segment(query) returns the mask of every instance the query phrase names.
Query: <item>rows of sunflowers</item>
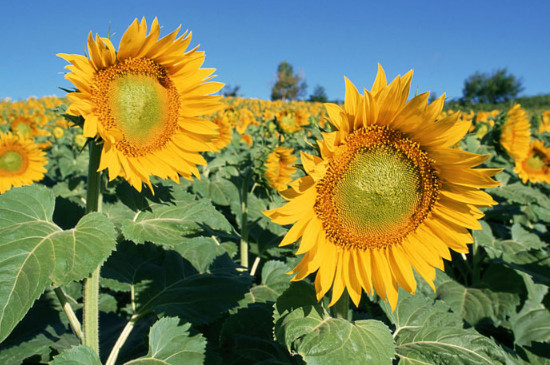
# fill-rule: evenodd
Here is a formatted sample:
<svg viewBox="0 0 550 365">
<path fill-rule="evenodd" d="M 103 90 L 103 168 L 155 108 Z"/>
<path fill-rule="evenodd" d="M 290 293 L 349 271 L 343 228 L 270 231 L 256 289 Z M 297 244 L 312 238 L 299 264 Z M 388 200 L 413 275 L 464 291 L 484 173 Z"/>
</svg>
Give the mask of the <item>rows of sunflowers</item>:
<svg viewBox="0 0 550 365">
<path fill-rule="evenodd" d="M 269 101 L 217 95 L 223 84 L 212 81 L 214 70 L 202 68 L 205 53 L 189 46 L 191 34 L 176 31 L 162 38 L 156 18 L 148 29 L 147 22 L 135 20 L 121 38 L 118 51 L 108 38 L 88 36 L 87 55 L 59 54 L 68 62 L 66 78 L 76 86 L 65 96 L 0 102 L 0 364 L 332 364 L 349 362 L 355 364 L 540 364 L 550 362 L 550 254 L 550 110 L 525 110 L 518 104 L 488 111 L 454 111 L 444 109 L 445 95 L 428 103 L 429 93 L 409 95 L 412 71 L 388 81 L 381 65 L 371 88 L 361 93 L 347 78 L 344 104 L 297 101 Z"/>
</svg>

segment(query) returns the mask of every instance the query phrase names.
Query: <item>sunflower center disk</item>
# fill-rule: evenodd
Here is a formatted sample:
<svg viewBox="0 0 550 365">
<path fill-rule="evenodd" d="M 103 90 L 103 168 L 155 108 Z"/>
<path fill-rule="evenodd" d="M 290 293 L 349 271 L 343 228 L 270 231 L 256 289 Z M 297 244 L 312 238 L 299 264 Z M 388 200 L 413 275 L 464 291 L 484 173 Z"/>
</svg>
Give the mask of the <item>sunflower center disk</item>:
<svg viewBox="0 0 550 365">
<path fill-rule="evenodd" d="M 16 132 L 21 135 L 26 137 L 30 137 L 32 135 L 32 131 L 31 127 L 27 124 L 23 122 L 20 122 L 15 125 L 15 132 Z"/>
<path fill-rule="evenodd" d="M 25 160 L 21 153 L 16 151 L 10 150 L 0 156 L 0 170 L 3 170 L 12 173 L 18 172 L 24 168 Z"/>
<path fill-rule="evenodd" d="M 122 133 L 122 140 L 117 142 L 117 148 L 129 156 L 141 156 L 162 148 L 170 139 L 178 127 L 179 109 L 179 99 L 178 92 L 163 66 L 157 64 L 152 60 L 141 58 L 129 58 L 98 72 L 95 82 L 94 96 L 99 107 L 100 120 L 108 134 L 110 130 L 116 129 Z"/>
<path fill-rule="evenodd" d="M 535 151 L 535 153 L 527 158 L 527 164 L 528 168 L 535 171 L 539 171 L 542 170 L 545 165 L 545 161 L 543 159 L 541 155 L 537 154 L 538 151 Z"/>
<path fill-rule="evenodd" d="M 340 180 L 335 187 L 333 204 L 340 210 L 341 219 L 346 225 L 354 228 L 357 232 L 365 236 L 372 232 L 382 236 L 387 229 L 395 229 L 404 225 L 418 206 L 422 195 L 419 172 L 411 161 L 402 156 L 395 150 L 379 146 L 357 154 L 354 159 L 349 163 L 347 172 L 342 175 Z"/>
<path fill-rule="evenodd" d="M 158 135 L 163 126 L 168 107 L 167 92 L 157 81 L 147 76 L 146 75 L 130 75 L 119 78 L 112 82 L 112 104 L 115 120 L 129 142 L 139 145 L 145 145 L 150 137 Z"/>
<path fill-rule="evenodd" d="M 426 218 L 437 200 L 439 181 L 426 154 L 413 142 L 386 127 L 370 126 L 349 136 L 346 144 L 347 148 L 341 155 L 331 162 L 325 177 L 317 186 L 318 192 L 315 209 L 331 242 L 340 246 L 365 249 L 386 247 L 399 242 L 416 229 L 421 222 Z"/>
</svg>

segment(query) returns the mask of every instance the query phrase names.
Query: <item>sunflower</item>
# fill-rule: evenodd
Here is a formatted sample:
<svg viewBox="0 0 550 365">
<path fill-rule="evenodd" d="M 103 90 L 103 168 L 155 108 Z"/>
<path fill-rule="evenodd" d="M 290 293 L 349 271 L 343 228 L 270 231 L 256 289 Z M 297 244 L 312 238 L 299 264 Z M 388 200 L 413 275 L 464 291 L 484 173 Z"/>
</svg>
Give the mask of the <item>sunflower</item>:
<svg viewBox="0 0 550 365">
<path fill-rule="evenodd" d="M 13 133 L 21 135 L 27 138 L 31 138 L 39 136 L 46 136 L 50 134 L 38 126 L 39 115 L 17 115 L 13 114 L 11 118 L 10 128 Z"/>
<path fill-rule="evenodd" d="M 219 114 L 215 116 L 211 121 L 218 126 L 219 130 L 219 135 L 216 139 L 212 141 L 212 143 L 216 151 L 220 151 L 224 148 L 231 142 L 232 138 L 232 129 L 227 117 L 224 112 L 224 114 Z"/>
<path fill-rule="evenodd" d="M 246 143 L 249 147 L 252 147 L 253 143 L 253 139 L 252 138 L 249 134 L 242 134 L 240 140 L 242 143 Z"/>
<path fill-rule="evenodd" d="M 304 254 L 300 262 L 291 272 L 295 275 L 292 280 L 300 280 L 317 271 L 315 285 L 319 301 L 332 287 L 331 305 L 335 304 L 346 288 L 354 303 L 358 306 L 363 288 L 370 294 L 373 289 L 395 309 L 399 286 L 414 294 L 416 284 L 412 267 L 434 288 L 435 268 L 444 269 L 442 259 L 451 260 L 449 249 L 462 253 L 468 252 L 467 244 L 473 242 L 468 229 L 482 229 L 478 219 L 484 215 L 477 207 L 497 204 L 490 195 L 478 189 L 500 185 L 492 177 L 501 169 L 471 169 L 486 160 L 489 155 L 479 155 L 452 148 L 468 131 L 470 122 L 460 122 L 458 113 L 439 119 L 445 96 L 427 105 L 429 93 L 420 94 L 407 102 L 412 75 L 412 71 L 388 84 L 383 70 L 380 65 L 372 90 L 361 95 L 347 78 L 344 108 L 334 104 L 325 104 L 331 122 L 338 131 L 323 134 L 323 140 L 318 141 L 320 156 L 302 153 L 301 160 L 307 175 L 296 180 L 281 194 L 289 201 L 285 206 L 264 212 L 273 222 L 283 225 L 293 224 L 282 241 L 281 247 L 300 240 L 298 254 Z"/>
<path fill-rule="evenodd" d="M 108 169 L 110 181 L 120 175 L 140 192 L 144 182 L 152 189 L 149 176 L 154 175 L 179 182 L 178 174 L 188 179 L 199 175 L 196 164 L 207 164 L 199 152 L 215 150 L 211 142 L 218 134 L 218 126 L 199 117 L 214 112 L 220 108 L 219 96 L 210 95 L 220 89 L 224 84 L 209 81 L 212 77 L 213 69 L 203 69 L 204 53 L 197 51 L 197 47 L 187 51 L 192 35 L 187 32 L 178 37 L 179 28 L 159 40 L 160 27 L 155 17 L 148 35 L 146 20 L 134 20 L 122 37 L 117 52 L 109 39 L 96 36 L 95 41 L 90 31 L 87 42 L 89 58 L 81 55 L 58 54 L 71 64 L 65 67 L 70 71 L 66 76 L 79 90 L 68 94 L 70 104 L 67 113 L 84 116 L 83 136 L 92 138 L 101 137 L 103 146 L 99 170 Z"/>
<path fill-rule="evenodd" d="M 17 187 L 31 184 L 35 181 L 40 181 L 43 177 L 46 171 L 45 166 L 47 162 L 44 153 L 34 144 L 32 140 L 19 135 L 15 135 L 11 133 L 0 133 L 0 194 L 13 187 Z"/>
<path fill-rule="evenodd" d="M 292 133 L 296 132 L 300 130 L 305 126 L 309 124 L 309 115 L 306 110 L 298 109 L 293 109 L 285 108 L 276 113 L 276 120 L 279 126 L 284 132 L 288 133 Z"/>
<path fill-rule="evenodd" d="M 502 132 L 500 142 L 503 147 L 514 160 L 521 161 L 526 157 L 529 149 L 530 137 L 530 124 L 525 111 L 521 108 L 520 104 L 515 104 L 508 112 L 508 117 L 502 128 Z"/>
<path fill-rule="evenodd" d="M 297 163 L 297 158 L 293 154 L 293 149 L 282 147 L 276 147 L 267 157 L 265 164 L 266 167 L 265 176 L 270 186 L 279 191 L 287 189 L 288 185 L 292 180 L 291 175 L 296 172 L 296 167 L 292 166 Z"/>
<path fill-rule="evenodd" d="M 544 146 L 543 142 L 539 140 L 535 140 L 531 142 L 526 158 L 521 161 L 516 160 L 514 171 L 517 173 L 524 183 L 530 181 L 534 183 L 539 182 L 543 182 L 550 183 L 550 148 Z"/>
<path fill-rule="evenodd" d="M 541 118 L 541 122 L 539 128 L 539 133 L 548 132 L 550 133 L 550 111 L 544 111 L 542 114 Z"/>
</svg>

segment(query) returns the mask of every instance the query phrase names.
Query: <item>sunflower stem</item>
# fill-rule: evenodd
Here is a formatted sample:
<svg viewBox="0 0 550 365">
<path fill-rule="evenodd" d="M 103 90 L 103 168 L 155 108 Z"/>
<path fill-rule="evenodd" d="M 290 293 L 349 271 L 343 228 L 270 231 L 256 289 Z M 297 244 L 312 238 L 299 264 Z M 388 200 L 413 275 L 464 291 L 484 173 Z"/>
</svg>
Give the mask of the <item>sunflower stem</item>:
<svg viewBox="0 0 550 365">
<path fill-rule="evenodd" d="M 54 291 L 69 321 L 70 326 L 74 334 L 77 336 L 81 343 L 83 343 L 83 336 L 80 323 L 73 310 L 64 292 L 61 287 L 56 287 Z"/>
<path fill-rule="evenodd" d="M 110 353 L 105 365 L 114 365 L 116 361 L 119 354 L 120 350 L 126 341 L 133 329 L 139 317 L 138 315 L 134 314 L 130 319 L 119 336 L 117 340 Z"/>
<path fill-rule="evenodd" d="M 84 282 L 84 304 L 83 317 L 84 339 L 84 344 L 92 348 L 95 352 L 99 354 L 99 309 L 98 311 L 99 291 L 100 265 L 90 275 Z M 86 203 L 86 213 L 97 212 L 101 210 L 100 174 L 98 171 L 100 161 L 102 146 L 94 140 L 90 140 L 89 147 L 88 181 Z"/>
<path fill-rule="evenodd" d="M 348 290 L 344 290 L 340 298 L 330 309 L 331 316 L 334 318 L 341 318 L 347 320 L 349 320 L 348 316 L 349 312 L 349 295 L 347 291 Z"/>
<path fill-rule="evenodd" d="M 480 281 L 480 268 L 481 256 L 480 250 L 475 240 L 472 246 L 472 283 L 470 284 L 474 284 Z"/>
<path fill-rule="evenodd" d="M 241 264 L 244 268 L 248 269 L 249 264 L 248 263 L 248 203 L 248 187 L 249 179 L 251 171 L 249 167 L 246 169 L 241 187 L 241 192 L 240 196 L 241 202 L 241 229 L 240 252 L 240 258 Z"/>
</svg>

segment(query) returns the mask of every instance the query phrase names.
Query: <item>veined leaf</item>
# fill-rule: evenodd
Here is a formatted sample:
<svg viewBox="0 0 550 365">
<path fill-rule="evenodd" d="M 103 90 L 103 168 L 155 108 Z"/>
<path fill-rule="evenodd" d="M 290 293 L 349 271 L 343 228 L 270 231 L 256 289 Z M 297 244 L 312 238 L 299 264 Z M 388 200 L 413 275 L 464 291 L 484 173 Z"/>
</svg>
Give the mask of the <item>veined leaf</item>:
<svg viewBox="0 0 550 365">
<path fill-rule="evenodd" d="M 525 185 L 519 182 L 508 185 L 502 186 L 498 188 L 489 189 L 488 192 L 492 195 L 502 197 L 509 201 L 509 202 L 523 204 L 537 204 L 543 207 L 550 206 L 550 199 L 544 194 L 537 189 Z"/>
<path fill-rule="evenodd" d="M 319 305 L 299 308 L 280 318 L 275 325 L 275 335 L 278 341 L 290 351 L 301 355 L 307 364 L 317 365 L 332 364 L 391 364 L 394 356 L 394 343 L 388 327 L 380 321 L 372 320 L 363 320 L 351 322 L 340 318 L 333 318 Z"/>
<path fill-rule="evenodd" d="M 125 363 L 125 365 L 150 365 L 154 364 L 175 365 L 185 364 L 188 365 L 203 365 L 205 356 L 206 341 L 201 334 L 191 336 L 189 332 L 190 324 L 178 325 L 180 318 L 170 318 L 166 317 L 159 320 L 151 327 L 149 334 L 149 352 L 145 356 Z"/>
<path fill-rule="evenodd" d="M 291 276 L 286 274 L 291 270 L 286 264 L 280 261 L 267 261 L 262 269 L 261 276 L 261 283 L 252 287 L 249 293 L 247 293 L 245 299 L 239 304 L 243 307 L 250 303 L 264 303 L 270 301 L 275 302 L 284 291 L 289 287 Z"/>
<path fill-rule="evenodd" d="M 166 251 L 159 247 L 151 244 L 137 245 L 127 242 L 120 244 L 117 250 L 106 263 L 102 272 L 103 276 L 129 285 L 134 288 L 136 304 L 136 311 L 141 314 L 152 311 L 158 314 L 170 316 L 179 316 L 192 323 L 206 323 L 215 319 L 231 308 L 235 307 L 238 301 L 243 298 L 249 287 L 250 277 L 243 273 L 237 271 L 237 267 L 225 253 L 215 256 L 204 252 L 195 257 L 193 264 L 186 260 L 176 251 Z M 201 244 L 208 238 L 196 238 Z M 202 246 L 203 251 L 209 246 Z"/>
<path fill-rule="evenodd" d="M 122 225 L 122 233 L 128 239 L 138 243 L 150 242 L 170 247 L 181 244 L 186 237 L 191 237 L 202 235 L 209 230 L 211 235 L 214 231 L 231 232 L 232 227 L 223 215 L 216 210 L 208 199 L 196 200 L 192 195 L 179 191 L 174 191 L 175 200 L 169 204 L 163 204 L 155 203 L 150 205 L 151 210 L 141 211 L 135 214 L 132 220 L 125 221 Z"/>
<path fill-rule="evenodd" d="M 89 347 L 83 345 L 79 345 L 72 348 L 63 352 L 59 355 L 53 358 L 55 359 L 48 364 L 52 365 L 101 365 L 101 362 L 96 352 Z"/>
<path fill-rule="evenodd" d="M 387 303 L 382 303 L 383 308 L 396 328 L 394 336 L 396 343 L 396 352 L 400 360 L 399 364 L 411 365 L 448 363 L 453 364 L 484 364 L 491 365 L 497 363 L 505 363 L 505 354 L 491 339 L 481 335 L 473 329 L 462 329 L 462 319 L 457 314 L 450 312 L 447 306 L 439 301 L 434 302 L 430 299 L 417 295 L 413 295 L 400 291 L 400 299 L 393 313 Z"/>
<path fill-rule="evenodd" d="M 193 190 L 206 198 L 211 199 L 213 203 L 224 206 L 229 206 L 234 201 L 239 201 L 239 190 L 234 183 L 229 180 L 216 176 L 211 178 L 193 181 Z"/>
<path fill-rule="evenodd" d="M 483 320 L 491 320 L 496 327 L 504 320 L 513 313 L 520 300 L 519 295 L 514 293 L 498 292 L 485 288 L 472 288 L 466 287 L 457 282 L 445 276 L 442 272 L 439 277 L 446 277 L 437 286 L 437 295 L 446 303 L 451 307 L 453 311 L 461 316 L 471 325 L 475 326 Z"/>
<path fill-rule="evenodd" d="M 114 228 L 107 218 L 98 213 L 89 214 L 82 218 L 74 229 L 64 231 L 53 222 L 54 196 L 46 187 L 29 186 L 10 190 L 0 197 L 0 264 L 0 341 L 4 340 L 22 318 L 45 289 L 52 282 L 57 285 L 83 279 L 108 257 L 115 246 Z"/>
<path fill-rule="evenodd" d="M 252 363 L 255 364 L 296 364 L 301 363 L 297 357 L 293 357 L 287 350 L 273 339 L 273 307 L 272 303 L 253 303 L 246 307 L 239 309 L 237 313 L 230 315 L 224 322 L 219 335 L 220 339 L 220 345 L 224 356 L 223 363 L 234 364 Z"/>
<path fill-rule="evenodd" d="M 550 312 L 542 302 L 549 289 L 546 285 L 539 284 L 535 284 L 531 278 L 527 275 L 523 274 L 527 286 L 528 294 L 528 298 L 519 312 L 514 314 L 510 320 L 514 334 L 516 344 L 524 346 L 529 346 L 533 342 L 546 342 L 550 341 Z"/>
<path fill-rule="evenodd" d="M 340 318 L 332 318 L 326 310 L 317 302 L 314 289 L 310 284 L 302 282 L 292 283 L 292 284 L 279 298 L 275 306 L 274 318 L 275 322 L 274 330 L 276 339 L 292 353 L 299 353 L 307 364 L 391 364 L 394 354 L 394 343 L 388 327 L 380 321 L 374 320 L 363 320 L 351 322 Z"/>
<path fill-rule="evenodd" d="M 76 336 L 69 331 L 66 316 L 60 315 L 59 302 L 52 291 L 46 291 L 33 305 L 33 306 L 21 321 L 17 325 L 7 338 L 0 345 L 0 364 L 20 364 L 24 363 L 26 359 L 32 358 L 33 361 L 44 363 L 51 359 L 50 355 L 53 347 L 58 349 L 61 344 L 71 347 L 79 344 L 80 342 Z"/>
</svg>

